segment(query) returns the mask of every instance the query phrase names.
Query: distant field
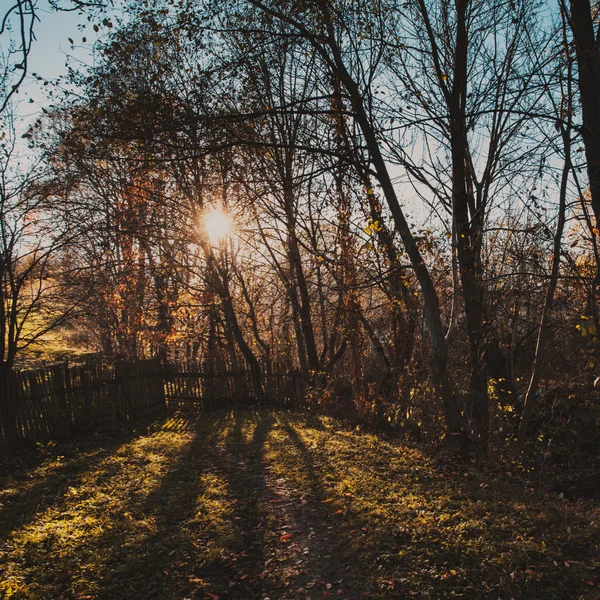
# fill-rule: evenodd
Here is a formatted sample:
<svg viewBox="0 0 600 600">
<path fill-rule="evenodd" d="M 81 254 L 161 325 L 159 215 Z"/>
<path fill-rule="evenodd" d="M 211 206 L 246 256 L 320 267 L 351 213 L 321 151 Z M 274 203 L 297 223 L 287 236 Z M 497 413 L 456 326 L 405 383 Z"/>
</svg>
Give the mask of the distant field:
<svg viewBox="0 0 600 600">
<path fill-rule="evenodd" d="M 511 484 L 464 467 L 440 469 L 416 449 L 350 430 L 335 421 L 281 413 L 241 411 L 211 413 L 193 421 L 175 417 L 140 433 L 124 431 L 74 445 L 49 447 L 18 461 L 16 469 L 4 464 L 0 481 L 0 599 L 207 599 L 214 600 L 406 598 L 600 598 L 600 510 L 595 502 L 571 502 L 555 497 L 539 498 Z"/>
</svg>

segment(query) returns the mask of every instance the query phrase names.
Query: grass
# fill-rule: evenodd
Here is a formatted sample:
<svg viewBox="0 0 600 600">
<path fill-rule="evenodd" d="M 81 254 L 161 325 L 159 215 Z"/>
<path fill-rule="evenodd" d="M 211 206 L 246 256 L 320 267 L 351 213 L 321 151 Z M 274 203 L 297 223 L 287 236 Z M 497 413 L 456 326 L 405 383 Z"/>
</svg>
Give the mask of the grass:
<svg viewBox="0 0 600 600">
<path fill-rule="evenodd" d="M 139 433 L 125 430 L 69 446 L 46 447 L 15 465 L 6 465 L 0 481 L 0 599 L 170 599 L 244 600 L 265 599 L 522 598 L 600 598 L 599 506 L 591 501 L 568 501 L 557 496 L 539 497 L 507 480 L 470 469 L 438 466 L 414 447 L 351 430 L 331 419 L 262 411 L 208 413 L 196 419 L 172 418 Z"/>
</svg>

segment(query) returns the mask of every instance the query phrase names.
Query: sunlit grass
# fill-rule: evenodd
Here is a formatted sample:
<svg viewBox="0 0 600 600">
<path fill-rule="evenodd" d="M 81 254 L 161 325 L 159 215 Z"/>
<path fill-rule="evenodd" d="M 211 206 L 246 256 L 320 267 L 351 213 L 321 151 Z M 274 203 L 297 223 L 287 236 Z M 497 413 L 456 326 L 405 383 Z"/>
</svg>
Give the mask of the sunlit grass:
<svg viewBox="0 0 600 600">
<path fill-rule="evenodd" d="M 280 475 L 293 478 L 296 486 L 305 489 L 327 508 L 345 545 L 361 556 L 363 563 L 371 566 L 370 597 L 388 598 L 395 591 L 441 598 L 461 593 L 469 597 L 553 597 L 557 598 L 596 597 L 600 574 L 598 509 L 596 505 L 571 504 L 557 497 L 541 499 L 463 466 L 452 472 L 441 471 L 416 449 L 384 441 L 374 436 L 307 426 L 300 427 L 294 420 L 274 434 L 276 442 L 268 455 Z M 289 446 L 290 436 L 295 440 L 294 448 Z"/>
<path fill-rule="evenodd" d="M 102 571 L 104 562 L 110 554 L 106 543 L 112 536 L 123 537 L 121 532 L 127 531 L 128 543 L 147 535 L 154 530 L 153 518 L 140 514 L 134 517 L 132 511 L 138 510 L 143 501 L 158 487 L 169 468 L 183 453 L 192 440 L 192 434 L 176 434 L 160 431 L 153 435 L 141 437 L 121 446 L 113 453 L 73 479 L 70 478 L 69 462 L 59 455 L 32 473 L 34 481 L 44 474 L 59 487 L 59 493 L 52 498 L 44 497 L 31 521 L 15 531 L 7 543 L 7 552 L 17 559 L 7 563 L 0 589 L 10 594 L 35 597 L 44 588 L 37 582 L 27 583 L 29 574 L 46 561 L 50 551 L 55 558 L 53 577 L 60 576 L 57 572 L 62 566 L 75 591 L 80 587 L 95 591 L 94 572 Z M 57 481 L 51 480 L 61 469 L 67 472 Z M 26 498 L 28 486 L 23 486 L 19 493 Z M 44 499 L 50 500 L 49 506 L 44 507 Z M 66 564 L 71 562 L 76 572 Z M 93 458 L 93 451 L 86 456 Z"/>
<path fill-rule="evenodd" d="M 193 420 L 175 416 L 143 435 L 124 431 L 117 439 L 97 437 L 74 448 L 50 448 L 46 458 L 3 478 L 0 499 L 0 598 L 193 598 L 321 598 L 336 597 L 381 599 L 401 597 L 534 598 L 595 598 L 598 594 L 600 562 L 597 504 L 536 497 L 510 483 L 463 466 L 441 468 L 417 449 L 346 429 L 336 421 L 275 413 L 245 411 L 216 413 Z"/>
</svg>

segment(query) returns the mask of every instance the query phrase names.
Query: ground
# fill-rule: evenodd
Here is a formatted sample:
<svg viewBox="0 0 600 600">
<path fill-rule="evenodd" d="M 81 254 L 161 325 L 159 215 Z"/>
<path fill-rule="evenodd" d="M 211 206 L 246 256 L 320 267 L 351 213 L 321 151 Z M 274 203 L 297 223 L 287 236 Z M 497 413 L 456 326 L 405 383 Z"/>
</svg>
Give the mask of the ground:
<svg viewBox="0 0 600 600">
<path fill-rule="evenodd" d="M 507 479 L 468 467 L 453 467 L 423 455 L 417 447 L 353 430 L 334 420 L 290 413 L 246 410 L 203 414 L 195 418 L 172 417 L 141 431 L 122 430 L 65 446 L 47 446 L 4 465 L 0 480 L 0 599 L 99 599 L 222 600 L 450 598 L 600 599 L 600 509 L 595 501 L 569 501 L 558 496 L 541 496 Z"/>
</svg>

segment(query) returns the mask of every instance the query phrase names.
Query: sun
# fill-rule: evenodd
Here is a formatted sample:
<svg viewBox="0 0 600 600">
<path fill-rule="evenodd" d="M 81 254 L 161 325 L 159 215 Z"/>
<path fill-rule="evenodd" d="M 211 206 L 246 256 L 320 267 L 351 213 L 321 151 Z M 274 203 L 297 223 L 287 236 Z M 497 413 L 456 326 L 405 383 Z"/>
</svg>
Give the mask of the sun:
<svg viewBox="0 0 600 600">
<path fill-rule="evenodd" d="M 222 209 L 215 209 L 204 214 L 204 227 L 211 243 L 216 246 L 231 233 L 233 229 L 233 223 L 230 215 Z"/>
</svg>

